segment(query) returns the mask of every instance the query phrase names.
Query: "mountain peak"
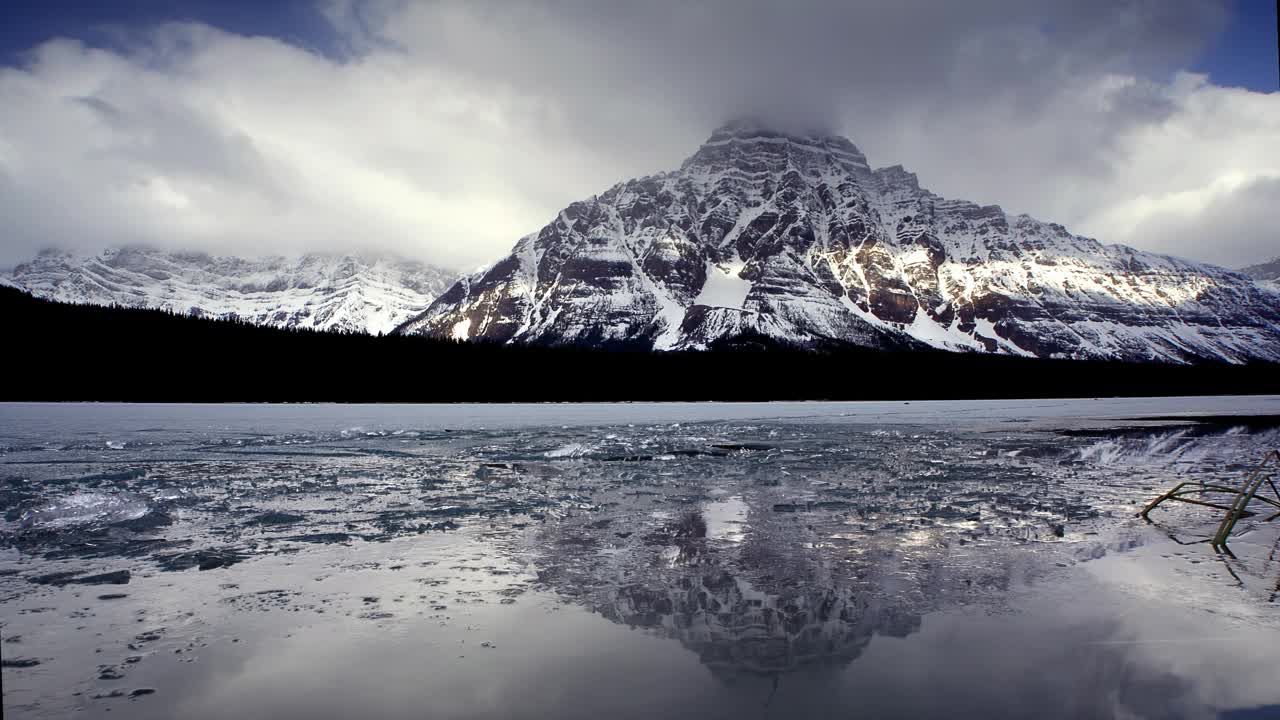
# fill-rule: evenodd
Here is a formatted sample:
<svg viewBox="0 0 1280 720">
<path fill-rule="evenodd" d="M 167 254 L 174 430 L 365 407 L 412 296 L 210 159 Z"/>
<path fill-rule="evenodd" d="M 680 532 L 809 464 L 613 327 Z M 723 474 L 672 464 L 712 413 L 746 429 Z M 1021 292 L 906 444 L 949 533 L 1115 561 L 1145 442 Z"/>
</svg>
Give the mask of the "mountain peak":
<svg viewBox="0 0 1280 720">
<path fill-rule="evenodd" d="M 747 142 L 758 140 L 787 141 L 803 145 L 827 145 L 854 148 L 853 143 L 847 138 L 827 128 L 810 125 L 772 123 L 756 117 L 740 117 L 729 121 L 715 129 L 704 145 L 724 142 L 733 140 Z"/>
<path fill-rule="evenodd" d="M 1236 362 L 1280 359 L 1280 297 L 1235 273 L 1075 237 L 1060 226 L 1006 213 L 998 207 L 942 198 L 921 188 L 916 176 L 896 164 L 873 172 L 857 147 L 845 137 L 740 118 L 722 126 L 676 171 L 623 182 L 588 203 L 572 205 L 541 230 L 526 236 L 501 261 L 455 284 L 399 332 L 499 342 L 694 349 L 751 338 L 802 346 L 844 344 L 876 348 L 934 348 L 1055 357 L 1185 361 L 1203 357 Z"/>
<path fill-rule="evenodd" d="M 869 171 L 865 155 L 847 138 L 818 129 L 800 130 L 767 123 L 755 118 L 737 118 L 717 128 L 698 150 L 682 167 L 707 166 L 718 168 L 728 165 L 744 169 L 748 166 L 757 170 L 775 170 L 786 162 L 806 164 L 835 162 L 847 165 L 854 171 Z M 758 164 L 762 158 L 765 165 Z"/>
</svg>

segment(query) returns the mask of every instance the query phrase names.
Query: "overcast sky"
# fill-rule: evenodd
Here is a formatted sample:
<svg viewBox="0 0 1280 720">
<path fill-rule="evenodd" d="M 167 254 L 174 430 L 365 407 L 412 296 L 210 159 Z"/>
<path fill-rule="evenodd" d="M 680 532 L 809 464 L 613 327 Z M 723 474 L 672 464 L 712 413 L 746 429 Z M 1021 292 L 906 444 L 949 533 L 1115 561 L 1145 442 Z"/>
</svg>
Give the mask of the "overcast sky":
<svg viewBox="0 0 1280 720">
<path fill-rule="evenodd" d="M 1264 0 L 1228 4 L 1207 0 L 889 0 L 862 2 L 720 0 L 425 2 L 387 0 L 240 4 L 140 2 L 113 15 L 109 3 L 20 3 L 0 44 L 0 265 L 13 264 L 48 246 L 92 248 L 136 242 L 239 253 L 356 250 L 393 251 L 464 269 L 491 261 L 566 205 L 629 178 L 677 167 L 720 123 L 744 112 L 764 116 L 783 126 L 828 128 L 854 140 L 875 167 L 902 163 L 939 195 L 1001 205 L 1100 239 L 1236 267 L 1280 254 L 1280 92 L 1276 92 L 1274 3 Z"/>
</svg>

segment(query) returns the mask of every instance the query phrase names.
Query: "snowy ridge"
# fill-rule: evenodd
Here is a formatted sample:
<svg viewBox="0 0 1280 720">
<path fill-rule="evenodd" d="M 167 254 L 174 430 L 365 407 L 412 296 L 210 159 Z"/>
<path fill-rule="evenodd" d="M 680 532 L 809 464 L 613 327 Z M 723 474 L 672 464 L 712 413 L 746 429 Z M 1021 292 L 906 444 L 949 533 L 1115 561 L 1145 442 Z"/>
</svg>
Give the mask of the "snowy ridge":
<svg viewBox="0 0 1280 720">
<path fill-rule="evenodd" d="M 1242 273 L 1256 280 L 1261 284 L 1274 290 L 1280 293 L 1280 257 L 1276 257 L 1271 261 L 1247 267 L 1241 269 Z"/>
<path fill-rule="evenodd" d="M 1280 280 L 1280 257 L 1276 257 L 1270 261 L 1247 267 L 1241 269 L 1242 273 L 1257 280 L 1273 281 Z"/>
<path fill-rule="evenodd" d="M 252 259 L 212 256 L 201 253 L 168 252 L 144 247 L 128 247 L 91 255 L 48 250 L 0 275 L 0 284 L 15 287 L 40 297 L 63 302 L 152 308 L 218 318 L 236 318 L 264 325 L 350 332 L 387 333 L 425 307 L 457 277 L 448 271 L 411 260 L 311 254 L 296 258 L 270 257 Z"/>
<path fill-rule="evenodd" d="M 620 344 L 661 349 L 696 349 L 746 333 L 801 345 L 833 343 L 873 347 L 924 347 L 1040 356 L 1165 361 L 1280 359 L 1280 293 L 1240 273 L 1072 235 L 1059 225 L 1005 213 L 1001 208 L 941 198 L 920 187 L 917 177 L 898 165 L 874 170 L 849 139 L 831 136 L 792 136 L 740 121 L 721 128 L 676 171 L 621 183 L 596 197 L 570 205 L 540 231 L 521 239 L 511 255 L 456 284 L 399 331 L 433 336 L 544 344 Z"/>
</svg>

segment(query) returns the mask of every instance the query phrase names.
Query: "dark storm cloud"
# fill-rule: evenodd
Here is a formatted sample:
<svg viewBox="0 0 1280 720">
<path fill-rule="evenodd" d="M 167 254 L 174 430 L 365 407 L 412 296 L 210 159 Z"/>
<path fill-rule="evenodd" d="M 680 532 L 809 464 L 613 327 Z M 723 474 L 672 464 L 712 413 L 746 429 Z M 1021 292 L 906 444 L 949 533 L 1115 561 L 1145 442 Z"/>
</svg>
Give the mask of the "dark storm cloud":
<svg viewBox="0 0 1280 720">
<path fill-rule="evenodd" d="M 704 132 L 727 117 L 750 113 L 799 127 L 839 128 L 845 109 L 871 107 L 890 114 L 913 108 L 946 109 L 1011 93 L 1017 96 L 1016 110 L 1032 113 L 1069 78 L 1106 72 L 1164 74 L 1184 63 L 1223 25 L 1226 15 L 1223 4 L 1201 0 L 1150 2 L 966 1 L 905 0 L 850 3 L 843 2 L 732 0 L 608 3 L 574 0 L 535 2 L 483 1 L 460 3 L 403 4 L 403 12 L 378 11 L 382 27 L 360 29 L 431 64 L 453 68 L 480 83 L 500 83 L 544 94 L 571 108 L 574 131 L 607 139 L 617 130 L 658 137 L 668 128 L 650 121 L 650 108 L 662 109 Z"/>
</svg>

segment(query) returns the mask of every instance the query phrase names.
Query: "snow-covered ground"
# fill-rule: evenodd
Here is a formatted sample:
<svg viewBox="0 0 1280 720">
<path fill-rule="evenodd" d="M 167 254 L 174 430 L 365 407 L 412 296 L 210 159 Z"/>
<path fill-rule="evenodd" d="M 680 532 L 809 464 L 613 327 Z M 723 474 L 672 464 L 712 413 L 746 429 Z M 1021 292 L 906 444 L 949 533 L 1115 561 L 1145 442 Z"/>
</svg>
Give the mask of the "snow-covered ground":
<svg viewBox="0 0 1280 720">
<path fill-rule="evenodd" d="M 1136 398 L 879 401 L 732 402 L 479 404 L 455 403 L 444 405 L 398 404 L 238 404 L 0 403 L 0 427 L 18 444 L 70 434 L 113 436 L 107 429 L 119 431 L 118 443 L 133 434 L 162 427 L 182 438 L 203 438 L 211 426 L 250 433 L 267 428 L 273 433 L 340 432 L 368 432 L 380 435 L 419 431 L 516 429 L 543 426 L 569 427 L 638 424 L 730 422 L 831 423 L 873 426 L 898 425 L 952 426 L 962 424 L 970 428 L 1011 427 L 1065 427 L 1157 417 L 1185 416 L 1280 415 L 1280 395 L 1252 395 L 1244 396 L 1199 396 Z"/>
</svg>

